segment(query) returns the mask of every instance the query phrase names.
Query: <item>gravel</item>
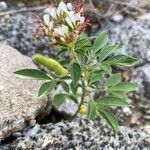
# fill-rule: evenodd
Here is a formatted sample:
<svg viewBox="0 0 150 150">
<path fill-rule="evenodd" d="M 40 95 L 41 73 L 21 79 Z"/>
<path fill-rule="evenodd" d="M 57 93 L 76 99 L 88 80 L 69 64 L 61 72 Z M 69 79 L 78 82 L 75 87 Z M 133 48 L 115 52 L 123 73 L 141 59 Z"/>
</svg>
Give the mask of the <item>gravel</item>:
<svg viewBox="0 0 150 150">
<path fill-rule="evenodd" d="M 50 44 L 50 40 L 46 37 L 43 37 L 39 39 L 33 37 L 32 32 L 35 28 L 38 28 L 36 20 L 33 18 L 31 14 L 27 13 L 20 13 L 22 14 L 18 14 L 10 16 L 6 16 L 0 19 L 0 41 L 5 41 L 11 46 L 17 49 L 24 54 L 26 54 L 30 56 L 38 52 L 42 53 L 46 55 L 51 54 L 51 56 L 54 52 L 51 48 Z M 33 28 L 30 31 L 29 27 Z M 39 13 L 36 14 L 40 15 Z"/>
<path fill-rule="evenodd" d="M 87 120 L 83 117 L 79 118 L 77 118 L 73 121 L 62 121 L 55 124 L 51 123 L 43 125 L 39 125 L 37 124 L 33 127 L 32 128 L 28 126 L 19 134 L 20 136 L 10 144 L 2 145 L 0 147 L 1 150 L 9 150 L 7 149 L 15 150 L 13 149 L 20 150 L 24 150 L 28 149 L 37 150 L 48 150 L 46 149 L 53 150 L 92 150 L 128 150 L 148 150 L 150 145 L 150 132 L 147 130 L 143 128 L 137 129 L 133 129 L 126 127 L 120 127 L 120 131 L 116 134 L 115 134 L 109 129 L 106 126 L 102 121 L 89 121 Z"/>
</svg>

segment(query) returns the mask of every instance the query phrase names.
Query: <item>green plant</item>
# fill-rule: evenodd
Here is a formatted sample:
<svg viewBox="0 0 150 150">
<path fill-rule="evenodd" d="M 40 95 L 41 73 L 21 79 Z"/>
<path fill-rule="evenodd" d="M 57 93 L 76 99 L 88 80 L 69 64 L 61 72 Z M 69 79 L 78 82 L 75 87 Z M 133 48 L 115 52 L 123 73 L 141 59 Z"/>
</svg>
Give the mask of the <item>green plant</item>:
<svg viewBox="0 0 150 150">
<path fill-rule="evenodd" d="M 126 82 L 122 82 L 120 73 L 113 73 L 112 66 L 116 66 L 131 67 L 138 63 L 137 59 L 129 56 L 117 54 L 117 53 L 121 47 L 117 44 L 110 44 L 108 38 L 107 32 L 104 31 L 97 36 L 93 42 L 91 40 L 87 35 L 83 33 L 84 29 L 89 23 L 82 15 L 83 8 L 82 3 L 77 5 L 75 2 L 74 5 L 68 3 L 67 5 L 62 1 L 57 1 L 57 9 L 53 7 L 48 12 L 44 17 L 45 24 L 40 24 L 41 31 L 47 36 L 51 37 L 52 42 L 59 50 L 57 55 L 59 60 L 56 60 L 37 54 L 33 56 L 33 60 L 45 69 L 45 71 L 41 71 L 33 69 L 25 69 L 14 72 L 17 77 L 29 79 L 42 80 L 46 80 L 41 86 L 38 93 L 38 97 L 41 98 L 48 95 L 49 93 L 54 91 L 57 84 L 62 85 L 64 92 L 54 95 L 52 103 L 54 107 L 58 107 L 62 105 L 65 101 L 67 99 L 73 100 L 76 103 L 78 103 L 78 108 L 75 113 L 73 117 L 80 113 L 86 113 L 89 120 L 90 119 L 94 119 L 98 117 L 103 117 L 110 125 L 114 131 L 118 131 L 118 125 L 117 120 L 111 110 L 111 107 L 121 107 L 128 106 L 126 93 L 136 90 L 136 86 L 134 83 Z M 92 99 L 94 98 L 89 96 L 91 92 L 102 92 L 106 95 L 97 99 Z M 69 57 L 67 59 L 63 56 L 67 54 Z M 90 99 L 84 99 L 87 95 Z M 79 92 L 82 88 L 82 93 L 80 94 Z"/>
</svg>

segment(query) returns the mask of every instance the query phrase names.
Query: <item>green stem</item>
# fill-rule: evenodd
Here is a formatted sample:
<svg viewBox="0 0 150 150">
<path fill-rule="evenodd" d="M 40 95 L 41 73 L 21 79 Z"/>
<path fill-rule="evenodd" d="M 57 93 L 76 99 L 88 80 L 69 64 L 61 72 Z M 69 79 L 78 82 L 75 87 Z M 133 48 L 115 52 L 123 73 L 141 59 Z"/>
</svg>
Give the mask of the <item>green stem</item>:
<svg viewBox="0 0 150 150">
<path fill-rule="evenodd" d="M 82 93 L 80 102 L 78 108 L 73 116 L 73 118 L 77 115 L 80 109 L 80 108 L 84 101 L 84 99 L 86 95 L 86 88 L 84 80 L 82 78 L 81 82 L 82 80 Z"/>
</svg>

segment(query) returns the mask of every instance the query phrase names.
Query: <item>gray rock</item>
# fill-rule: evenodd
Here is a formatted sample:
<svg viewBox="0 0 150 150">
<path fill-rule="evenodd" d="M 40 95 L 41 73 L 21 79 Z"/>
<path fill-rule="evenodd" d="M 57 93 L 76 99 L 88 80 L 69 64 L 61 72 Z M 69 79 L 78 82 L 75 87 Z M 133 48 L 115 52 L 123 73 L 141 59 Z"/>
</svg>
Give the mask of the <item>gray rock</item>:
<svg viewBox="0 0 150 150">
<path fill-rule="evenodd" d="M 0 48 L 0 140 L 19 130 L 21 130 L 25 125 L 25 121 L 29 121 L 35 118 L 38 113 L 43 109 L 46 107 L 47 98 L 44 99 L 40 101 L 37 99 L 37 95 L 38 87 L 40 86 L 41 82 L 33 81 L 29 81 L 16 78 L 13 72 L 19 69 L 28 68 L 36 68 L 32 61 L 29 57 L 25 56 L 20 53 L 15 49 L 5 44 L 0 43 Z"/>
<path fill-rule="evenodd" d="M 0 1 L 0 11 L 3 11 L 7 9 L 7 5 L 4 1 Z"/>
<path fill-rule="evenodd" d="M 26 54 L 31 56 L 32 55 L 36 53 L 34 52 L 40 52 L 44 54 L 51 54 L 56 53 L 51 49 L 49 37 L 48 39 L 47 37 L 35 38 L 33 37 L 32 33 L 35 29 L 39 29 L 37 21 L 30 13 L 19 13 L 21 14 L 17 14 L 9 16 L 2 17 L 0 20 L 0 41 L 6 41 L 10 44 L 9 45 L 15 48 L 21 52 L 21 53 Z M 42 18 L 43 13 L 39 14 L 41 13 L 36 12 L 35 14 L 36 14 Z"/>
<path fill-rule="evenodd" d="M 131 55 L 136 57 L 142 62 L 140 63 L 145 63 L 150 62 L 150 29 L 149 31 L 150 25 L 150 21 L 144 21 L 138 22 L 128 18 L 129 19 L 124 19 L 120 22 L 119 23 L 107 21 L 103 21 L 102 25 L 102 29 L 106 29 L 107 32 L 108 30 L 109 36 L 112 42 L 121 44 L 123 47 L 121 51 L 120 52 L 122 53 Z"/>
<path fill-rule="evenodd" d="M 137 83 L 137 88 L 138 86 L 137 92 L 140 96 L 141 97 L 143 98 L 141 99 L 145 98 L 149 100 L 150 100 L 150 64 L 146 64 L 146 65 L 139 67 L 136 69 L 135 70 L 133 74 L 133 78 L 132 80 Z"/>
<path fill-rule="evenodd" d="M 30 149 L 37 150 L 45 149 L 45 150 L 49 149 L 50 150 L 75 150 L 73 149 L 80 150 L 105 150 L 126 150 L 124 149 L 133 150 L 148 150 L 150 145 L 148 138 L 150 135 L 148 131 L 144 128 L 132 128 L 121 126 L 118 134 L 114 134 L 111 130 L 107 128 L 105 123 L 99 120 L 95 121 L 89 121 L 83 117 L 79 118 L 77 118 L 73 121 L 69 122 L 70 121 L 62 121 L 55 124 L 51 123 L 43 125 L 41 125 L 39 130 L 37 134 L 33 136 L 28 139 L 25 137 L 18 138 L 8 145 L 4 145 L 0 146 L 0 149 L 4 150 L 11 149 L 17 148 L 24 149 L 28 149 L 30 146 Z"/>
</svg>

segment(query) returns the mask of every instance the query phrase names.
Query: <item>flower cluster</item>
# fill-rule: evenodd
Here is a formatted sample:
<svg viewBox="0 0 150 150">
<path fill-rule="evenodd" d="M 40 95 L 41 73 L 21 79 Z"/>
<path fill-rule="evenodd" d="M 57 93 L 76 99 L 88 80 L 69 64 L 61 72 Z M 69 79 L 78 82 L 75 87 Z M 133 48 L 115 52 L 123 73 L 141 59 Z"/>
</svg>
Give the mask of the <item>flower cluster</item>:
<svg viewBox="0 0 150 150">
<path fill-rule="evenodd" d="M 47 36 L 50 36 L 53 43 L 53 44 L 57 45 L 58 44 L 64 43 L 68 44 L 71 43 L 77 39 L 78 39 L 79 35 L 84 31 L 86 26 L 89 25 L 89 21 L 87 20 L 85 20 L 85 18 L 83 15 L 83 3 L 72 3 L 74 4 L 68 3 L 66 4 L 62 1 L 61 1 L 58 6 L 57 8 L 51 6 L 46 9 L 45 14 L 43 17 L 44 23 L 44 30 L 43 30 Z"/>
</svg>

